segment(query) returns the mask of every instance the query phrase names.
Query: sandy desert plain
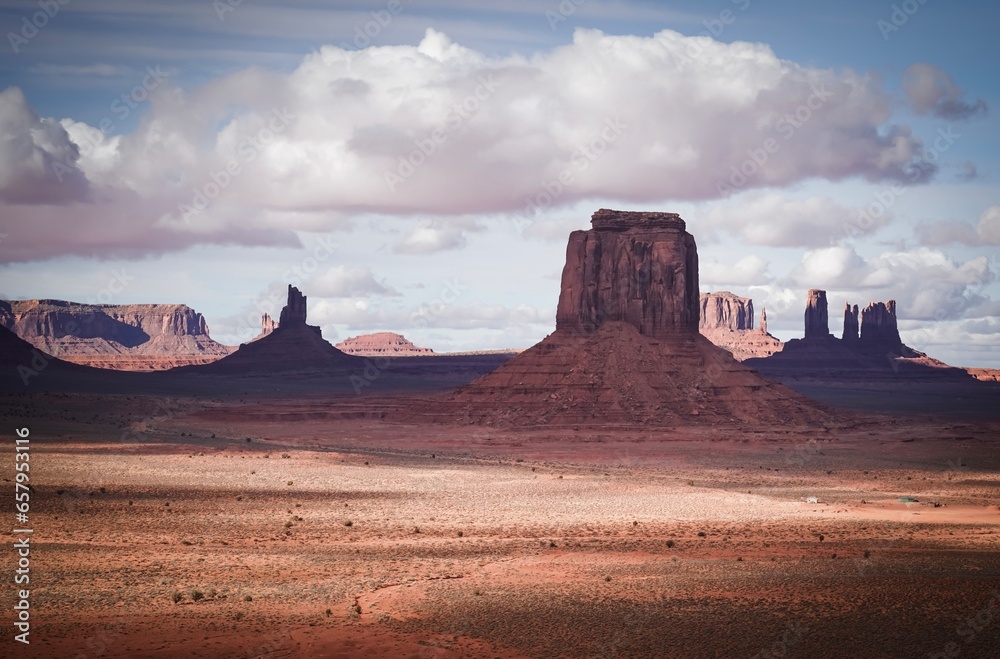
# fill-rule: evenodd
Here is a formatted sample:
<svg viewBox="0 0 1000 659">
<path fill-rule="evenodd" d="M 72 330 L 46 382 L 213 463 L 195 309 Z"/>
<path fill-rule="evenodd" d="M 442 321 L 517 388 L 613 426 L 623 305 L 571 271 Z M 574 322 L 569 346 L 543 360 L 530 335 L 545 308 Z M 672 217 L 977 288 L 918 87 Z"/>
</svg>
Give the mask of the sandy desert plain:
<svg viewBox="0 0 1000 659">
<path fill-rule="evenodd" d="M 4 656 L 73 657 L 896 657 L 995 657 L 1000 633 L 1000 461 L 997 418 L 948 418 L 946 402 L 920 413 L 878 415 L 844 412 L 827 426 L 745 430 L 739 424 L 644 431 L 599 425 L 516 430 L 403 423 L 378 418 L 400 403 L 389 393 L 272 392 L 270 380 L 253 390 L 201 395 L 87 392 L 9 393 L 0 398 L 5 426 L 31 428 L 31 646 L 15 649 L 6 634 Z M 14 474 L 13 441 L 4 441 L 0 473 Z M 4 590 L 6 618 L 13 605 L 10 588 Z"/>
</svg>

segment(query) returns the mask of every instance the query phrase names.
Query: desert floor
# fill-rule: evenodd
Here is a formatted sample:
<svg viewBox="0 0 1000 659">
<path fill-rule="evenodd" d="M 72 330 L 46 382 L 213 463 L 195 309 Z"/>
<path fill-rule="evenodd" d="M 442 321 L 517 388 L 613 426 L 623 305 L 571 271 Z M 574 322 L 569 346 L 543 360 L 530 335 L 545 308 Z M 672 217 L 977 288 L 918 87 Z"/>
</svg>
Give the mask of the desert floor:
<svg viewBox="0 0 1000 659">
<path fill-rule="evenodd" d="M 0 418 L 7 429 L 0 460 L 3 491 L 13 499 L 14 428 L 31 429 L 31 646 L 12 642 L 13 583 L 5 577 L 2 656 L 83 657 L 995 657 L 1000 643 L 1000 424 L 868 417 L 838 428 L 745 430 L 738 427 L 638 432 L 611 428 L 570 428 L 528 431 L 405 425 L 364 417 L 357 399 L 247 397 L 210 400 L 76 394 L 0 395 Z M 0 561 L 9 576 L 17 559 L 9 546 Z"/>
</svg>

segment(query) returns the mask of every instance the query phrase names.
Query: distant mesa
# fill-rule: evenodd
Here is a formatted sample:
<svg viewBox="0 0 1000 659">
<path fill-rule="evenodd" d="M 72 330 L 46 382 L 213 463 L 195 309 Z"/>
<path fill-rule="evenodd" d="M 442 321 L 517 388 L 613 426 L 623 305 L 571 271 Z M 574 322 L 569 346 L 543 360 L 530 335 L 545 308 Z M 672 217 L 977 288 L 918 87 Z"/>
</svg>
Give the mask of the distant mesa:
<svg viewBox="0 0 1000 659">
<path fill-rule="evenodd" d="M 782 381 L 861 382 L 863 378 L 891 378 L 897 383 L 909 379 L 953 380 L 967 383 L 972 376 L 966 369 L 951 367 L 902 343 L 898 330 L 895 300 L 872 302 L 859 311 L 858 305 L 845 304 L 843 326 L 839 340 L 829 332 L 827 297 L 825 290 L 813 289 L 808 292 L 804 317 L 805 334 L 803 339 L 793 339 L 785 343 L 782 351 L 769 357 L 751 358 L 746 362 L 764 374 Z"/>
<path fill-rule="evenodd" d="M 231 355 L 210 364 L 192 367 L 184 370 L 193 373 L 258 376 L 265 376 L 280 373 L 285 375 L 326 376 L 343 371 L 364 368 L 364 362 L 362 358 L 346 354 L 322 338 L 321 328 L 307 324 L 307 299 L 296 287 L 289 285 L 286 304 L 281 312 L 277 328 L 273 326 L 265 314 L 264 327 L 270 326 L 270 331 L 265 335 L 243 344 Z"/>
<path fill-rule="evenodd" d="M 754 315 L 753 300 L 738 296 L 728 291 L 704 293 L 700 294 L 700 315 L 699 332 L 718 346 L 727 350 L 739 361 L 754 357 L 766 357 L 781 351 L 784 343 L 767 332 L 766 310 L 761 309 L 761 322 L 755 330 L 753 321 Z"/>
<path fill-rule="evenodd" d="M 428 348 L 417 347 L 402 335 L 391 332 L 377 332 L 349 338 L 339 343 L 335 347 L 349 355 L 373 357 L 378 356 L 388 357 L 401 356 L 434 355 L 434 351 Z"/>
<path fill-rule="evenodd" d="M 108 369 L 146 371 L 161 370 L 185 365 L 209 363 L 231 353 L 235 348 L 220 344 L 211 339 L 206 321 L 201 314 L 182 304 L 137 304 L 129 305 L 87 304 L 58 300 L 31 300 L 0 301 L 0 324 L 42 351 L 69 362 Z"/>
<path fill-rule="evenodd" d="M 592 424 L 653 425 L 814 423 L 829 413 L 793 391 L 765 379 L 699 334 L 701 299 L 698 282 L 698 261 L 696 243 L 678 214 L 631 212 L 602 209 L 593 214 L 591 230 L 573 232 L 569 238 L 554 333 L 492 372 L 442 398 L 423 402 L 412 410 L 410 419 L 517 427 Z"/>
</svg>

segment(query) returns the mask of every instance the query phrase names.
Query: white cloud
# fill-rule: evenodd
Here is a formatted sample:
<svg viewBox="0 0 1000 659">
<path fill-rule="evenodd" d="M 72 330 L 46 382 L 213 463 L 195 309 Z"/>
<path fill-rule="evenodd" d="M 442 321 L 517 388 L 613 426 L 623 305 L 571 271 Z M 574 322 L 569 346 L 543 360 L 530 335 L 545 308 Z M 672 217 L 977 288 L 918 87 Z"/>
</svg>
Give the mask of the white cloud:
<svg viewBox="0 0 1000 659">
<path fill-rule="evenodd" d="M 778 58 L 766 45 L 685 36 L 666 29 L 650 37 L 616 36 L 580 29 L 569 44 L 530 57 L 491 57 L 461 46 L 431 29 L 417 46 L 380 46 L 357 51 L 327 45 L 304 57 L 294 72 L 283 74 L 252 68 L 182 91 L 169 79 L 153 90 L 135 131 L 97 144 L 71 173 L 73 186 L 52 187 L 48 164 L 54 158 L 77 162 L 65 134 L 81 142 L 94 131 L 69 119 L 62 124 L 33 116 L 18 90 L 5 91 L 3 134 L 9 147 L 0 153 L 2 200 L 50 202 L 80 199 L 89 182 L 99 208 L 66 214 L 51 208 L 45 218 L 14 205 L 0 208 L 14 229 L 0 248 L 0 260 L 24 260 L 68 253 L 158 252 L 192 244 L 246 241 L 246 232 L 285 239 L 289 230 L 325 230 L 306 217 L 332 218 L 369 212 L 402 217 L 522 212 L 529 200 L 550 198 L 553 207 L 596 198 L 633 202 L 716 198 L 720 183 L 771 139 L 778 147 L 743 187 L 783 186 L 815 177 L 836 180 L 857 175 L 872 180 L 922 180 L 933 170 L 920 167 L 923 145 L 906 127 L 891 124 L 891 100 L 876 77 L 813 68 Z M 402 242 L 400 250 L 425 253 L 462 246 L 466 229 L 423 227 Z M 74 232 L 88 234 L 86 249 L 63 241 L 45 245 L 42 236 L 57 234 L 71 215 Z M 204 206 L 195 215 L 181 210 L 192 205 Z M 387 172 L 402 179 L 394 185 L 387 184 Z M 310 227 L 293 224 L 296 212 Z M 127 216 L 129 231 L 117 231 Z"/>
<path fill-rule="evenodd" d="M 460 248 L 465 246 L 467 242 L 466 233 L 480 231 L 481 227 L 473 222 L 457 220 L 447 221 L 439 220 L 425 220 L 416 225 L 394 248 L 397 253 L 408 254 L 426 254 Z"/>
<path fill-rule="evenodd" d="M 956 85 L 948 73 L 933 65 L 924 63 L 917 63 L 908 67 L 903 76 L 903 88 L 916 114 L 930 114 L 937 117 L 956 120 L 965 119 L 987 112 L 987 105 L 981 98 L 971 104 L 963 100 L 964 91 Z"/>
<path fill-rule="evenodd" d="M 800 263 L 789 274 L 788 280 L 803 289 L 822 288 L 862 305 L 867 301 L 893 299 L 897 300 L 897 312 L 900 318 L 919 320 L 939 320 L 977 317 L 1000 306 L 983 293 L 983 289 L 997 278 L 986 256 L 977 256 L 963 262 L 954 260 L 941 251 L 923 247 L 908 251 L 888 252 L 867 260 L 858 255 L 852 247 L 840 246 L 806 252 Z"/>
<path fill-rule="evenodd" d="M 381 330 L 400 331 L 417 328 L 444 328 L 460 330 L 479 329 L 502 329 L 520 327 L 533 324 L 554 324 L 554 310 L 541 310 L 530 305 L 523 304 L 510 307 L 476 301 L 465 304 L 449 304 L 433 303 L 407 307 L 379 305 L 360 300 L 326 298 L 310 304 L 309 323 L 324 325 L 345 325 L 349 330 L 365 332 Z"/>
<path fill-rule="evenodd" d="M 21 89 L 12 87 L 0 92 L 0 201 L 9 204 L 61 204 L 74 200 L 86 199 L 88 192 L 88 181 L 78 167 L 79 151 L 59 122 L 41 118 L 28 106 Z"/>
<path fill-rule="evenodd" d="M 953 220 L 922 224 L 917 229 L 919 238 L 922 244 L 932 246 L 951 244 L 957 243 L 974 246 L 993 245 L 1000 245 L 1000 205 L 994 205 L 983 211 L 976 226 L 966 222 Z"/>
<path fill-rule="evenodd" d="M 768 261 L 759 256 L 751 254 L 739 259 L 735 262 L 722 262 L 716 259 L 706 260 L 701 260 L 699 264 L 699 281 L 702 289 L 709 290 L 722 286 L 733 285 L 741 285 L 745 286 L 766 284 L 774 279 L 768 271 Z"/>
<path fill-rule="evenodd" d="M 303 287 L 313 296 L 342 298 L 368 296 L 399 296 L 398 292 L 391 287 L 376 280 L 370 268 L 358 266 L 352 266 L 336 265 L 310 279 Z"/>
<path fill-rule="evenodd" d="M 706 229 L 726 232 L 746 244 L 779 247 L 825 247 L 847 238 L 855 238 L 860 233 L 872 232 L 892 221 L 891 213 L 883 213 L 879 218 L 867 217 L 861 222 L 859 209 L 844 207 L 827 197 L 815 196 L 798 199 L 774 193 L 760 195 L 742 196 L 711 206 L 691 225 L 694 230 Z"/>
</svg>

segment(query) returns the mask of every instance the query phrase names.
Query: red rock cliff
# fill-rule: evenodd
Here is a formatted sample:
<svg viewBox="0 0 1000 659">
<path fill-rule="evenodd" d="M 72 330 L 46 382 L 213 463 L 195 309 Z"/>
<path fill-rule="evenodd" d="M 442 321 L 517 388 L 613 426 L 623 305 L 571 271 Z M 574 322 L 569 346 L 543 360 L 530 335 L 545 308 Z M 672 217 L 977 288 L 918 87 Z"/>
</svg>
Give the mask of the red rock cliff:
<svg viewBox="0 0 1000 659">
<path fill-rule="evenodd" d="M 592 229 L 570 234 L 556 318 L 556 329 L 589 335 L 606 322 L 623 321 L 635 327 L 641 334 L 652 337 L 697 333 L 699 318 L 698 262 L 695 242 L 679 215 L 672 213 L 629 212 L 601 209 L 592 215 Z"/>
</svg>

